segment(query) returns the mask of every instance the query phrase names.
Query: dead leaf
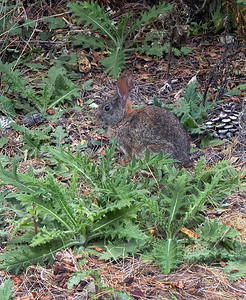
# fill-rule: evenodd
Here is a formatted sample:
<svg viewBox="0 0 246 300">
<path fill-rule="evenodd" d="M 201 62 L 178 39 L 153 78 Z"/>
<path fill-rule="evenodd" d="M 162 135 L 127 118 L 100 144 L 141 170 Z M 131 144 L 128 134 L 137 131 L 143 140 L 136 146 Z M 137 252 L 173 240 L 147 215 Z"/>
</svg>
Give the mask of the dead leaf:
<svg viewBox="0 0 246 300">
<path fill-rule="evenodd" d="M 189 237 L 192 238 L 198 238 L 201 237 L 197 234 L 186 228 L 181 228 L 180 230 Z"/>
<path fill-rule="evenodd" d="M 191 72 L 191 70 L 189 69 L 181 69 L 174 71 L 173 74 L 176 75 L 181 73 L 185 73 L 190 74 Z"/>
<path fill-rule="evenodd" d="M 185 285 L 183 281 L 176 281 L 169 283 L 173 286 L 175 286 L 181 289 L 182 289 L 186 286 Z"/>
<path fill-rule="evenodd" d="M 56 112 L 52 109 L 50 108 L 46 110 L 46 113 L 50 115 L 54 115 L 55 113 Z"/>
<path fill-rule="evenodd" d="M 86 73 L 90 71 L 91 70 L 91 66 L 90 62 L 86 56 L 85 52 L 81 49 L 80 49 L 77 54 L 78 59 L 79 71 L 82 73 Z"/>
<path fill-rule="evenodd" d="M 230 159 L 232 163 L 234 163 L 240 158 L 232 156 Z"/>
<path fill-rule="evenodd" d="M 100 247 L 96 246 L 95 245 L 95 250 L 101 253 L 105 252 L 105 250 Z"/>
<path fill-rule="evenodd" d="M 220 261 L 220 266 L 224 268 L 226 265 L 227 264 L 223 261 Z"/>
<path fill-rule="evenodd" d="M 77 254 L 74 258 L 77 260 L 81 259 L 83 256 L 83 255 L 84 254 L 81 253 Z"/>
</svg>

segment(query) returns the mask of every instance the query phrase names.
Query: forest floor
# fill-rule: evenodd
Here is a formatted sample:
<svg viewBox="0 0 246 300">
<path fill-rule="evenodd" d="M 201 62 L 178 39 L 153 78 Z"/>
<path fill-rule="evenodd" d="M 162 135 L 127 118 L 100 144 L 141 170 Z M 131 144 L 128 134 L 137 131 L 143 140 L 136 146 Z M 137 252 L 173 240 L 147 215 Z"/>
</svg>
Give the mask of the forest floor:
<svg viewBox="0 0 246 300">
<path fill-rule="evenodd" d="M 240 51 L 231 50 L 235 54 L 223 59 L 225 45 L 220 42 L 220 35 L 198 35 L 193 37 L 189 37 L 185 45 L 191 49 L 191 54 L 179 57 L 172 57 L 170 71 L 167 75 L 168 63 L 167 57 L 153 58 L 134 53 L 129 58 L 126 67 L 131 70 L 134 75 L 134 86 L 131 92 L 131 99 L 134 105 L 149 104 L 155 95 L 162 104 L 175 104 L 191 79 L 197 81 L 199 91 L 203 94 L 207 87 L 213 100 L 222 86 L 229 90 L 246 82 L 245 44 Z M 138 257 L 128 257 L 115 261 L 106 262 L 93 255 L 87 255 L 83 269 L 100 270 L 101 281 L 104 287 L 109 287 L 116 291 L 125 291 L 134 299 L 246 299 L 246 277 L 236 281 L 229 280 L 219 266 L 223 267 L 224 262 L 218 262 L 216 266 L 198 265 L 182 265 L 176 270 L 167 275 L 162 274 L 156 265 L 144 262 Z M 74 255 L 72 249 L 68 249 L 57 254 L 54 265 L 45 267 L 31 266 L 23 273 L 15 275 L 0 270 L 0 282 L 8 278 L 12 279 L 15 288 L 14 299 L 28 300 L 35 299 L 49 300 L 54 299 L 86 299 L 93 276 L 77 285 L 73 290 L 68 290 L 66 284 L 71 275 L 81 268 L 78 263 L 79 255 Z M 102 55 L 96 52 L 87 52 L 86 56 L 90 63 L 89 69 L 83 62 L 78 61 L 81 77 L 80 84 L 92 79 L 93 83 L 89 90 L 82 92 L 81 98 L 77 100 L 77 104 L 83 108 L 79 113 L 75 113 L 63 115 L 54 126 L 62 125 L 66 129 L 71 144 L 78 144 L 85 140 L 95 155 L 101 155 L 104 146 L 109 144 L 107 134 L 103 134 L 95 119 L 95 108 L 82 105 L 91 98 L 98 106 L 106 97 L 110 97 L 115 91 L 115 80 L 109 77 L 103 72 L 100 62 Z M 246 162 L 245 154 L 246 144 L 236 138 L 219 146 L 207 146 L 192 153 L 192 159 L 195 164 L 199 157 L 204 156 L 208 165 L 212 165 L 222 160 L 231 160 L 231 164 L 238 170 L 245 170 Z M 246 242 L 246 191 L 239 191 L 222 201 L 228 204 L 227 209 L 222 210 L 215 207 L 206 212 L 209 218 L 216 218 L 238 230 L 241 241 Z M 245 102 L 245 92 L 236 96 L 222 97 L 222 101 L 214 110 L 214 114 L 218 113 L 224 104 L 234 102 L 237 106 L 238 111 L 243 111 L 243 99 Z M 18 133 L 9 132 L 11 138 L 3 152 L 12 158 L 20 145 Z M 42 159 L 34 158 L 19 163 L 19 171 L 26 172 L 30 164 L 35 165 L 37 169 L 42 167 L 44 163 Z M 44 56 L 50 51 L 54 53 L 61 51 L 62 43 L 50 43 L 44 50 Z M 107 299 L 107 290 L 96 285 L 97 293 L 92 299 Z M 192 148 L 199 148 L 202 136 L 191 137 Z M 70 49 L 67 54 L 75 51 L 78 55 L 79 50 Z M 15 121 L 19 121 L 24 117 L 20 114 Z M 118 148 L 119 157 L 125 158 Z M 94 140 L 101 142 L 95 146 Z M 84 73 L 83 68 L 88 69 Z"/>
</svg>

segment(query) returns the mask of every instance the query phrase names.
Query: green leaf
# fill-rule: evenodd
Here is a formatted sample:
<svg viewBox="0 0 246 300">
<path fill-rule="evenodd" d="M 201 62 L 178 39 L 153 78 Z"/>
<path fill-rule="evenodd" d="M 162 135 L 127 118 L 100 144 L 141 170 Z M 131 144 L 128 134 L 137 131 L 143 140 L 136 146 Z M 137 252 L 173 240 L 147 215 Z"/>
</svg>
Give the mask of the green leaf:
<svg viewBox="0 0 246 300">
<path fill-rule="evenodd" d="M 45 22 L 49 23 L 48 26 L 48 28 L 52 30 L 55 29 L 60 28 L 64 28 L 66 27 L 66 23 L 61 18 L 57 17 L 56 18 L 52 17 L 44 18 Z"/>
<path fill-rule="evenodd" d="M 8 300 L 13 299 L 13 296 L 14 290 L 12 289 L 13 285 L 13 281 L 12 283 L 11 279 L 9 279 L 4 281 L 4 285 L 0 287 L 0 299 Z"/>
<path fill-rule="evenodd" d="M 73 44 L 76 46 L 83 46 L 83 48 L 89 48 L 95 50 L 99 49 L 104 50 L 106 50 L 105 40 L 99 37 L 90 36 L 81 34 L 77 34 L 79 35 L 74 39 Z"/>
<path fill-rule="evenodd" d="M 77 18 L 76 20 L 78 24 L 85 23 L 86 26 L 92 26 L 92 29 L 96 31 L 96 30 L 100 30 L 102 34 L 104 34 L 110 38 L 116 46 L 117 44 L 116 35 L 116 31 L 109 17 L 109 13 L 106 13 L 103 8 L 104 7 L 101 7 L 96 3 L 84 1 L 85 2 L 81 2 L 73 3 L 72 2 L 68 3 L 68 7 L 72 10 L 72 16 Z"/>
<path fill-rule="evenodd" d="M 119 77 L 120 74 L 124 67 L 126 61 L 125 57 L 125 53 L 120 49 L 119 48 L 115 50 L 117 51 L 112 51 L 112 53 L 107 56 L 109 57 L 104 58 L 102 61 L 103 66 L 106 67 L 106 71 L 110 74 L 109 75 L 115 78 Z"/>
<path fill-rule="evenodd" d="M 234 229 L 232 227 L 228 226 L 227 227 L 225 223 L 221 224 L 220 225 L 216 219 L 208 221 L 198 227 L 202 231 L 199 234 L 203 240 L 208 241 L 214 243 L 216 243 L 223 237 L 221 241 L 224 241 L 229 238 L 234 238 L 238 236 L 238 232 Z"/>
<path fill-rule="evenodd" d="M 55 253 L 67 247 L 72 247 L 77 242 L 68 242 L 68 240 L 66 244 L 60 241 L 58 242 L 53 242 L 52 245 L 46 244 L 48 245 L 43 245 L 39 247 L 30 247 L 26 245 L 11 246 L 7 252 L 0 255 L 0 260 L 5 262 L 1 266 L 1 268 L 8 271 L 13 270 L 17 274 L 20 270 L 32 265 L 39 263 L 39 264 L 43 265 L 48 262 L 53 264 Z"/>
<path fill-rule="evenodd" d="M 137 42 L 131 38 L 132 33 L 145 24 L 149 24 L 154 18 L 158 18 L 159 14 L 172 10 L 172 5 L 167 6 L 165 3 L 160 3 L 158 7 L 154 6 L 149 8 L 148 12 L 142 13 L 140 18 L 134 21 L 134 25 L 129 25 L 131 19 L 132 21 L 133 15 L 131 12 L 127 14 L 118 21 L 116 26 L 110 18 L 109 12 L 105 12 L 103 7 L 99 6 L 95 3 L 84 1 L 85 2 L 69 3 L 68 5 L 76 19 L 77 23 L 82 24 L 95 32 L 100 31 L 102 36 L 95 38 L 93 35 L 89 37 L 83 37 L 79 34 L 76 44 L 81 44 L 85 47 L 96 49 L 100 47 L 104 50 L 105 48 L 110 52 L 109 56 L 102 60 L 102 64 L 106 67 L 106 71 L 113 77 L 117 78 L 125 65 L 125 52 L 136 50 L 139 49 L 134 46 Z M 154 43 L 153 49 L 148 52 L 152 51 L 153 55 L 160 56 L 166 48 Z M 146 45 L 145 50 L 150 48 Z"/>
<path fill-rule="evenodd" d="M 58 239 L 64 238 L 67 233 L 68 232 L 62 231 L 55 229 L 50 230 L 46 230 L 45 225 L 41 230 L 40 228 L 38 234 L 34 236 L 30 244 L 29 243 L 30 247 L 35 247 L 50 243 L 48 242 L 52 242 L 52 243 L 56 240 L 60 240 Z"/>
<path fill-rule="evenodd" d="M 61 145 L 63 139 L 68 136 L 68 133 L 61 127 L 63 126 L 58 126 L 52 136 L 56 139 L 56 143 L 57 145 Z"/>
<path fill-rule="evenodd" d="M 180 50 L 174 47 L 173 49 L 172 47 L 172 52 L 175 56 L 180 57 L 182 53 L 181 52 Z"/>
<path fill-rule="evenodd" d="M 29 27 L 34 28 L 37 24 L 37 22 L 33 20 L 29 19 L 25 19 L 23 26 L 24 27 L 28 28 Z"/>
<path fill-rule="evenodd" d="M 178 244 L 176 240 L 168 239 L 166 240 L 162 240 L 158 241 L 153 250 L 153 256 L 155 259 L 161 270 L 164 274 L 169 274 L 172 269 L 174 269 L 178 268 L 178 265 L 182 262 L 181 258 L 182 258 L 181 250 L 181 246 L 179 245 Z"/>
<path fill-rule="evenodd" d="M 120 258 L 123 257 L 123 258 L 130 254 L 136 253 L 136 248 L 138 252 L 139 246 L 133 239 L 131 242 L 125 243 L 120 241 L 116 241 L 113 243 L 109 241 L 104 247 L 107 250 L 100 255 L 100 259 L 107 260 L 114 259 L 112 260 L 116 261 Z"/>
<path fill-rule="evenodd" d="M 74 286 L 79 284 L 82 281 L 86 280 L 87 276 L 86 275 L 83 271 L 79 271 L 73 274 L 72 275 L 69 279 L 67 284 L 67 288 L 69 289 L 73 289 Z"/>
<path fill-rule="evenodd" d="M 192 133 L 197 134 L 204 132 L 206 128 L 205 126 L 201 126 L 205 120 L 208 112 L 210 110 L 218 103 L 216 102 L 210 102 L 206 101 L 203 104 L 203 98 L 201 94 L 197 90 L 197 86 L 196 82 L 192 82 L 186 88 L 182 98 L 178 99 L 178 105 L 171 105 L 164 107 L 170 110 L 178 117 L 185 128 Z"/>
<path fill-rule="evenodd" d="M 5 145 L 7 144 L 10 139 L 11 138 L 9 138 L 4 137 L 0 139 L 0 148 L 1 150 L 4 146 Z M 0 129 L 1 131 L 1 127 Z"/>
<path fill-rule="evenodd" d="M 225 92 L 226 95 L 233 96 L 239 96 L 242 92 L 246 90 L 246 84 L 242 84 L 240 85 L 239 85 L 235 88 L 231 90 Z"/>
<path fill-rule="evenodd" d="M 239 259 L 235 261 L 231 261 L 227 262 L 226 266 L 224 267 L 224 271 L 230 280 L 235 281 L 240 279 L 246 276 L 246 259 L 243 260 L 239 258 Z"/>
<path fill-rule="evenodd" d="M 126 292 L 112 291 L 113 295 L 115 298 L 115 299 L 124 300 L 133 300 L 133 298 L 129 296 Z"/>
<path fill-rule="evenodd" d="M 40 34 L 40 38 L 42 41 L 46 41 L 52 37 L 52 34 L 49 32 L 41 32 Z"/>
<path fill-rule="evenodd" d="M 163 47 L 156 41 L 155 40 L 151 46 L 146 45 L 148 46 L 145 47 L 149 49 L 145 51 L 146 54 L 152 56 L 160 57 L 164 54 Z"/>
<path fill-rule="evenodd" d="M 184 55 L 188 55 L 188 54 L 192 53 L 192 50 L 187 47 L 183 46 L 182 46 L 180 50 Z"/>
<path fill-rule="evenodd" d="M 141 13 L 141 17 L 140 18 L 136 20 L 136 27 L 139 28 L 143 25 L 141 24 L 149 24 L 154 18 L 158 18 L 159 15 L 162 14 L 166 13 L 167 11 L 171 11 L 173 6 L 171 4 L 167 5 L 165 4 L 167 3 L 159 3 L 158 7 L 154 6 L 153 7 L 149 7 L 149 9 L 147 12 Z"/>
<path fill-rule="evenodd" d="M 186 198 L 186 194 L 187 190 L 186 189 L 186 184 L 187 176 L 188 175 L 184 174 L 182 175 L 177 177 L 175 181 L 175 183 L 172 190 L 168 191 L 169 192 L 168 196 L 165 192 L 162 194 L 163 199 L 170 205 L 169 213 L 170 212 L 167 230 L 169 238 L 170 236 L 171 238 L 171 233 L 175 231 L 170 227 L 176 226 L 174 227 L 177 227 L 177 216 L 180 212 L 181 211 L 181 207 L 184 206 L 184 199 Z"/>
</svg>

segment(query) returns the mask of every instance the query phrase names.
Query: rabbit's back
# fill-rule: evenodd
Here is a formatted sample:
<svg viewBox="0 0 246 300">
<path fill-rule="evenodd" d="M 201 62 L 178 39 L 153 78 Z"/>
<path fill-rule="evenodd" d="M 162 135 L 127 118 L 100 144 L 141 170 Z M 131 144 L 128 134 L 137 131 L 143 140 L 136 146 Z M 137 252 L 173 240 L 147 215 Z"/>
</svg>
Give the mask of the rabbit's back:
<svg viewBox="0 0 246 300">
<path fill-rule="evenodd" d="M 189 163 L 190 143 L 186 132 L 176 117 L 172 113 L 165 109 L 154 106 L 146 106 L 139 109 L 135 109 L 116 125 L 112 127 L 112 134 L 117 137 L 119 145 L 124 152 L 130 157 L 131 157 L 134 152 L 138 157 L 144 157 L 146 149 L 148 148 L 152 154 L 160 152 L 162 150 L 165 154 L 170 153 L 171 157 L 179 160 L 182 165 Z"/>
</svg>

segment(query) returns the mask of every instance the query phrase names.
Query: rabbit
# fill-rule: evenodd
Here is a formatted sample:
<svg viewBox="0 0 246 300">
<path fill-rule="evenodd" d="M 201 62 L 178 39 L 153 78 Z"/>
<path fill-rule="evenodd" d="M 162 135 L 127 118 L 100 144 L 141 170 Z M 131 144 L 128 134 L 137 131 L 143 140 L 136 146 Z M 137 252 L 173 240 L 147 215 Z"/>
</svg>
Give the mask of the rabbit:
<svg viewBox="0 0 246 300">
<path fill-rule="evenodd" d="M 190 165 L 190 145 L 188 135 L 176 117 L 169 111 L 163 108 L 155 106 L 145 106 L 141 108 L 133 109 L 129 99 L 129 91 L 131 90 L 133 77 L 131 74 L 125 74 L 120 77 L 117 82 L 117 95 L 114 99 L 107 101 L 98 107 L 97 120 L 100 124 L 109 125 L 108 134 L 113 137 L 116 137 L 119 147 L 128 158 L 131 159 L 133 154 L 138 158 L 143 158 L 148 147 L 150 154 L 158 153 L 162 150 L 164 154 L 170 153 L 170 158 L 177 159 L 182 166 Z"/>
</svg>

